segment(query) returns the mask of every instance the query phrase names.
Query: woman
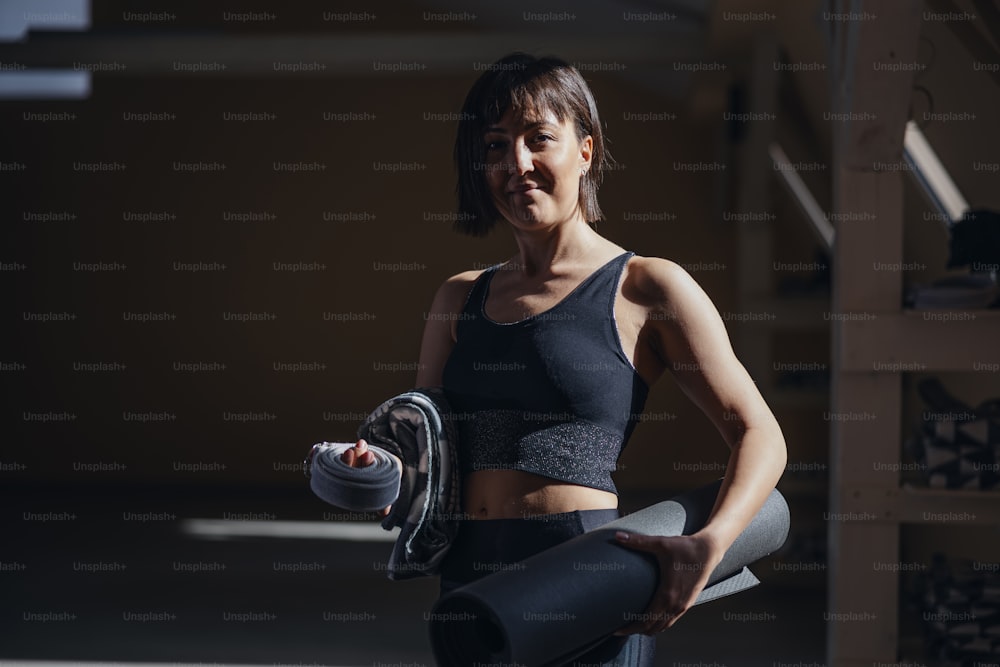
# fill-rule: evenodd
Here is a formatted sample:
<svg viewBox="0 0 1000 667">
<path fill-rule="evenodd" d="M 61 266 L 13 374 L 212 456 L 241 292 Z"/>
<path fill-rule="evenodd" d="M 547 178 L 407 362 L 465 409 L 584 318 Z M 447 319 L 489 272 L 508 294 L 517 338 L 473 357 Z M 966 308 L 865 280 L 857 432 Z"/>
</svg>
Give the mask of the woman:
<svg viewBox="0 0 1000 667">
<path fill-rule="evenodd" d="M 508 261 L 481 271 L 467 271 L 449 278 L 436 292 L 422 339 L 417 387 L 443 386 L 458 420 L 465 520 L 442 568 L 442 593 L 618 517 L 617 493 L 609 475 L 641 414 L 649 387 L 667 370 L 717 427 L 732 451 L 719 497 L 707 526 L 691 536 L 653 537 L 618 532 L 621 545 L 654 554 L 663 577 L 646 613 L 579 661 L 591 664 L 652 665 L 653 635 L 671 626 L 691 606 L 724 553 L 761 506 L 785 468 L 786 454 L 780 427 L 733 352 L 721 318 L 708 297 L 682 268 L 667 259 L 637 256 L 602 237 L 588 224 L 603 218 L 595 196 L 608 162 L 600 120 L 591 91 L 577 70 L 561 60 L 513 53 L 494 64 L 474 85 L 465 101 L 455 148 L 461 230 L 482 236 L 501 218 L 509 226 L 519 251 Z M 348 464 L 365 466 L 374 460 L 363 440 L 342 456 Z"/>
</svg>

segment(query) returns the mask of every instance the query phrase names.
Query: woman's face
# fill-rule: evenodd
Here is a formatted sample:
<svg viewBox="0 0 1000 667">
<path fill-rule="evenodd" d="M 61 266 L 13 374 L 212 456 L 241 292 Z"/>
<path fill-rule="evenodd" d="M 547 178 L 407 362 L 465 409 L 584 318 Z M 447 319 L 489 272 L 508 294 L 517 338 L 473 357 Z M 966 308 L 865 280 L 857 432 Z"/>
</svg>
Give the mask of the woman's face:
<svg viewBox="0 0 1000 667">
<path fill-rule="evenodd" d="M 590 166 L 593 139 L 587 135 L 582 142 L 577 138 L 574 122 L 570 118 L 560 122 L 552 111 L 546 111 L 540 119 L 517 121 L 509 108 L 497 123 L 487 128 L 483 138 L 486 145 L 486 179 L 496 207 L 501 215 L 517 227 L 531 229 L 563 223 L 578 215 L 581 172 Z"/>
</svg>

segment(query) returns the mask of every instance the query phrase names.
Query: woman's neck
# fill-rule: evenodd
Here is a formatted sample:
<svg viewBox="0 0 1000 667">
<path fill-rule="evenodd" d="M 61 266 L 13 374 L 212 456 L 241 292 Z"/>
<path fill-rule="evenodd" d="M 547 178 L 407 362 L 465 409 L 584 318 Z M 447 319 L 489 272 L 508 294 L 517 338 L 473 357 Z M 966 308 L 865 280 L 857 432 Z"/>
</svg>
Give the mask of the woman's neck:
<svg viewBox="0 0 1000 667">
<path fill-rule="evenodd" d="M 569 222 L 554 226 L 550 229 L 531 231 L 514 228 L 513 233 L 519 250 L 518 255 L 504 268 L 517 270 L 528 277 L 551 272 L 553 268 L 563 263 L 575 264 L 609 242 L 588 226 L 582 217 Z"/>
</svg>

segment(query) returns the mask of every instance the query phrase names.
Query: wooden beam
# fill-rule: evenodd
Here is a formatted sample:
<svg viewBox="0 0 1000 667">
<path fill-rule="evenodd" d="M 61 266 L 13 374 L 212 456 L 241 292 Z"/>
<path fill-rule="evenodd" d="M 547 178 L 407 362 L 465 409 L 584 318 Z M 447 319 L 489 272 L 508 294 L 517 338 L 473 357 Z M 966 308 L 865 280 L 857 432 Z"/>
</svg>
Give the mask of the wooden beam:
<svg viewBox="0 0 1000 667">
<path fill-rule="evenodd" d="M 964 371 L 997 374 L 1000 370 L 1000 350 L 995 343 L 1000 340 L 1000 312 L 980 311 L 927 310 L 900 313 L 886 312 L 856 313 L 842 314 L 846 319 L 840 325 L 839 354 L 842 370 L 854 372 L 879 372 L 898 373 L 903 372 Z"/>
</svg>

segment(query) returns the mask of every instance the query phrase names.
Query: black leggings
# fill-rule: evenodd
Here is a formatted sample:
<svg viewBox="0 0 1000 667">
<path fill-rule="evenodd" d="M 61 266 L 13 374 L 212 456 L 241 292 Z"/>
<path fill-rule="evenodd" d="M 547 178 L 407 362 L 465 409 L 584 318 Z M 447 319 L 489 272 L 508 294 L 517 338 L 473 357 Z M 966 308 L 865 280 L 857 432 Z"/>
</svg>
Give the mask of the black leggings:
<svg viewBox="0 0 1000 667">
<path fill-rule="evenodd" d="M 441 594 L 478 579 L 585 532 L 591 530 L 620 517 L 617 509 L 584 510 L 519 519 L 462 520 L 456 538 L 442 564 L 441 573 Z M 635 634 L 625 637 L 610 637 L 592 650 L 567 665 L 574 667 L 652 667 L 656 639 L 645 635 Z"/>
</svg>

